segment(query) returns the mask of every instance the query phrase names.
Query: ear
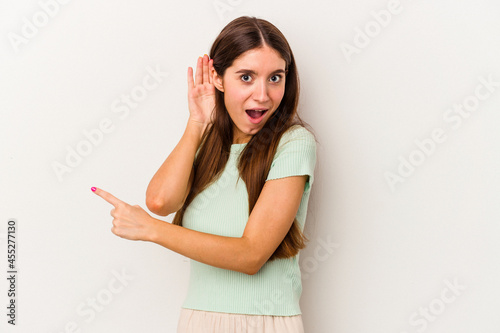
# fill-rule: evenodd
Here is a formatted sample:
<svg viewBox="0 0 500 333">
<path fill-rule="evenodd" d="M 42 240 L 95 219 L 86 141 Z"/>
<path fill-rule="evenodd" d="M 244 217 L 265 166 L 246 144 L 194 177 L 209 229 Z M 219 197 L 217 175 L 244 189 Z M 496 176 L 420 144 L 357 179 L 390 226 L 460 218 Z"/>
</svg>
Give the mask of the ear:
<svg viewBox="0 0 500 333">
<path fill-rule="evenodd" d="M 215 70 L 216 69 L 213 69 L 212 76 L 212 81 L 214 85 L 219 91 L 224 92 L 223 81 L 222 77 L 219 76 Z"/>
</svg>

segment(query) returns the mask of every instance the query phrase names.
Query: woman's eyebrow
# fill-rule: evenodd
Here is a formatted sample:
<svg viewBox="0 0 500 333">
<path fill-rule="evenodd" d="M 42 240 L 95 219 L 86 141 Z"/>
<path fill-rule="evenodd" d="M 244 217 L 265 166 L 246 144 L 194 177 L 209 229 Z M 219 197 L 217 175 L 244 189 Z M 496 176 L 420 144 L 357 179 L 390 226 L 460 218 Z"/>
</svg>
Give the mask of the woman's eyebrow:
<svg viewBox="0 0 500 333">
<path fill-rule="evenodd" d="M 236 74 L 243 73 L 247 74 L 248 73 L 253 75 L 258 74 L 255 71 L 247 69 L 241 69 L 235 72 Z M 282 73 L 286 73 L 284 69 L 278 69 L 274 71 L 270 74 Z"/>
</svg>

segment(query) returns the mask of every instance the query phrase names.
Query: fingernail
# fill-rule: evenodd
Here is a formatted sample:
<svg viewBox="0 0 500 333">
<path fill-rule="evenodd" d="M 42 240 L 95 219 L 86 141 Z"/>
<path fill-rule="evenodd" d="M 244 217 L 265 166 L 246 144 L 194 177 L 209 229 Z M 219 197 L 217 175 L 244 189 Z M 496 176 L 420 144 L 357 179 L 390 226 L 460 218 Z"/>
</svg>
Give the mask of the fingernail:
<svg viewBox="0 0 500 333">
<path fill-rule="evenodd" d="M 91 187 L 91 189 L 94 193 L 96 191 L 96 187 Z"/>
</svg>

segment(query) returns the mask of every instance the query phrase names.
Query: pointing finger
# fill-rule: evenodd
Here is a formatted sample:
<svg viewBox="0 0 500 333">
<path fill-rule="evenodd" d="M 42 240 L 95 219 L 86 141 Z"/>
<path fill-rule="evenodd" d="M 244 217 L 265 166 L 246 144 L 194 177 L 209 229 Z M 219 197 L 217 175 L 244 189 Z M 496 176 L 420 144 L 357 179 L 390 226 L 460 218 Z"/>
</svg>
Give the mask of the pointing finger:
<svg viewBox="0 0 500 333">
<path fill-rule="evenodd" d="M 101 197 L 106 201 L 116 207 L 117 206 L 123 204 L 124 204 L 124 202 L 115 197 L 111 194 L 101 189 L 93 187 L 92 190 L 94 193 Z"/>
</svg>

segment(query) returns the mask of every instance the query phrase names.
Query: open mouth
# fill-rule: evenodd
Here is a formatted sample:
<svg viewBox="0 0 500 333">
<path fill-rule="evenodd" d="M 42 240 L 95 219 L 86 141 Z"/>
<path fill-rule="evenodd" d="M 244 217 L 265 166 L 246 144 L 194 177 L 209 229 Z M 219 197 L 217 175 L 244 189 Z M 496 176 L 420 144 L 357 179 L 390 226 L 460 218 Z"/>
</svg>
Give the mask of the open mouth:
<svg viewBox="0 0 500 333">
<path fill-rule="evenodd" d="M 251 119 L 256 120 L 260 120 L 268 111 L 267 109 L 263 110 L 265 109 L 257 110 L 259 109 L 248 109 L 250 110 L 245 110 Z"/>
</svg>

